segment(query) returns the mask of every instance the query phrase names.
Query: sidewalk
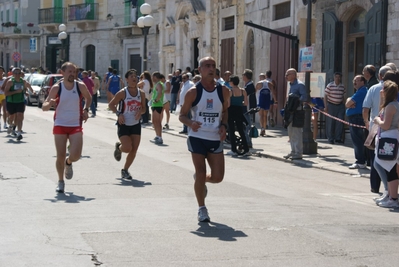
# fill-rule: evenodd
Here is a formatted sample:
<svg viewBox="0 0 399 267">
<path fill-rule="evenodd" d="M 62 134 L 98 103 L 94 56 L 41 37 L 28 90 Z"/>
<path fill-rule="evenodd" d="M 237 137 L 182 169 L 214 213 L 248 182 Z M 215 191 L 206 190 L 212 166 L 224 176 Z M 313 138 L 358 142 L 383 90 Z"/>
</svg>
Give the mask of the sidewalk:
<svg viewBox="0 0 399 267">
<path fill-rule="evenodd" d="M 369 177 L 370 169 L 351 170 L 348 167 L 355 162 L 354 155 L 354 151 L 351 142 L 350 137 L 346 138 L 344 145 L 333 145 L 329 144 L 327 139 L 320 139 L 316 140 L 318 144 L 317 155 L 303 155 L 303 160 L 287 160 L 282 157 L 287 155 L 291 150 L 288 140 L 287 130 L 279 126 L 266 130 L 267 137 L 252 138 L 253 145 L 252 157 L 260 157 L 269 158 L 286 162 L 289 164 L 293 164 L 309 168 L 309 167 L 316 168 L 353 176 L 362 177 Z M 182 130 L 182 124 L 178 119 L 178 115 L 171 113 L 169 125 L 170 130 L 164 130 L 163 135 L 164 142 L 167 143 L 168 135 L 172 135 L 187 138 L 187 135 L 178 133 Z M 97 114 L 101 116 L 110 117 L 114 119 L 115 115 L 111 112 L 106 110 L 107 106 L 104 99 L 99 99 Z M 225 153 L 230 150 L 230 145 L 225 144 Z M 152 129 L 152 126 L 143 126 L 147 129 Z M 163 126 L 166 120 L 164 117 Z M 256 126 L 259 130 L 259 125 Z"/>
</svg>

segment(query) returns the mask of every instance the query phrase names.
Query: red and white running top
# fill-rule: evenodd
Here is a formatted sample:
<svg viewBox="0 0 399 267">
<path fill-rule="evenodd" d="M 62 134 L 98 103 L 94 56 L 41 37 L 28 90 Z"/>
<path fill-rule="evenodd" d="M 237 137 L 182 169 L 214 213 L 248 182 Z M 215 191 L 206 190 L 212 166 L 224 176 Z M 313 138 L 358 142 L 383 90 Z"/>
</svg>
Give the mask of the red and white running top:
<svg viewBox="0 0 399 267">
<path fill-rule="evenodd" d="M 58 95 L 58 101 L 54 116 L 54 125 L 57 126 L 72 127 L 81 126 L 82 118 L 82 113 L 81 99 L 80 94 L 77 87 L 78 86 L 76 82 L 74 82 L 74 87 L 70 90 L 66 89 L 63 82 L 59 84 L 60 88 L 60 92 Z"/>
</svg>

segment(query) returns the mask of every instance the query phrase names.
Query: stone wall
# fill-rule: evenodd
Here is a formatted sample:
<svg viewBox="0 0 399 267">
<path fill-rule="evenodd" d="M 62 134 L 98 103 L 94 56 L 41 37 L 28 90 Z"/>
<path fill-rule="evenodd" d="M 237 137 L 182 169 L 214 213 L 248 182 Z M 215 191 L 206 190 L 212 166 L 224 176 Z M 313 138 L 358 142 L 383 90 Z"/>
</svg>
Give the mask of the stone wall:
<svg viewBox="0 0 399 267">
<path fill-rule="evenodd" d="M 399 2 L 396 0 L 389 0 L 388 14 L 387 35 L 387 51 L 386 58 L 387 62 L 392 62 L 399 66 Z"/>
</svg>

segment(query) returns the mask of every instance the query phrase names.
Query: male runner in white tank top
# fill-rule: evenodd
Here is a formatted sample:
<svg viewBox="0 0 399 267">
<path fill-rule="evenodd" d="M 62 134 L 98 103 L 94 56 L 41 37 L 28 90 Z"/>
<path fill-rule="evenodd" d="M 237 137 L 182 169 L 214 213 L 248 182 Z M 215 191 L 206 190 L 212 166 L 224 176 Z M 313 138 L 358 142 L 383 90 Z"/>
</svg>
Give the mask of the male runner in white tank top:
<svg viewBox="0 0 399 267">
<path fill-rule="evenodd" d="M 131 69 L 126 72 L 125 76 L 128 85 L 124 88 L 116 93 L 108 105 L 111 110 L 116 113 L 117 119 L 119 143 L 117 141 L 115 145 L 114 158 L 118 161 L 120 161 L 122 152 L 127 154 L 124 167 L 121 171 L 121 179 L 132 179 L 132 177 L 128 171 L 134 160 L 141 140 L 141 126 L 140 121 L 141 115 L 145 113 L 147 107 L 146 103 L 145 92 L 137 87 L 138 80 L 137 77 L 137 72 L 135 69 Z"/>
<path fill-rule="evenodd" d="M 205 184 L 206 182 L 215 183 L 219 183 L 223 180 L 225 168 L 223 149 L 223 141 L 226 137 L 227 123 L 228 119 L 229 91 L 225 86 L 216 86 L 215 82 L 216 62 L 212 57 L 205 57 L 200 60 L 198 69 L 202 77 L 199 83 L 187 91 L 184 99 L 184 103 L 181 109 L 179 120 L 189 127 L 188 137 L 187 141 L 189 150 L 192 154 L 192 158 L 195 169 L 194 177 L 195 181 L 194 187 L 197 200 L 199 206 L 198 215 L 198 221 L 203 222 L 209 222 L 210 220 L 207 209 L 205 205 L 205 198 L 207 190 Z M 211 169 L 210 173 L 206 174 L 206 165 L 205 158 Z M 192 120 L 187 116 L 190 111 L 192 114 Z M 197 100 L 197 94 L 201 94 L 201 99 Z"/>
<path fill-rule="evenodd" d="M 71 179 L 73 175 L 72 163 L 79 160 L 81 156 L 83 142 L 82 121 L 86 122 L 88 118 L 88 108 L 90 107 L 92 99 L 89 91 L 83 82 L 75 80 L 75 76 L 76 66 L 70 62 L 65 62 L 61 67 L 61 72 L 63 76 L 62 82 L 54 84 L 47 98 L 43 104 L 42 111 L 48 111 L 51 107 L 55 107 L 53 135 L 54 134 L 56 150 L 57 154 L 56 165 L 59 180 L 56 191 L 63 194 L 65 185 L 63 177 L 65 171 L 65 179 Z M 69 151 L 69 155 L 66 159 L 66 147 L 68 139 L 70 144 Z M 82 107 L 82 98 L 85 98 L 85 107 Z"/>
</svg>

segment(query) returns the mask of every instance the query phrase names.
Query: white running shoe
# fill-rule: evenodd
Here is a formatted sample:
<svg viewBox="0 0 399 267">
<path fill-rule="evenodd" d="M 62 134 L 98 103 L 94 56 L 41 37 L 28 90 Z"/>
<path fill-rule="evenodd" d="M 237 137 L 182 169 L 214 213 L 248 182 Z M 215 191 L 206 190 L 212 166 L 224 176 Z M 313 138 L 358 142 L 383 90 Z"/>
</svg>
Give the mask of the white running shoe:
<svg viewBox="0 0 399 267">
<path fill-rule="evenodd" d="M 201 222 L 210 222 L 210 218 L 208 214 L 208 211 L 206 207 L 205 207 L 198 209 L 198 221 Z"/>
<path fill-rule="evenodd" d="M 355 163 L 351 165 L 350 164 L 349 169 L 362 169 L 366 168 L 367 165 L 365 164 L 361 164 Z"/>
<path fill-rule="evenodd" d="M 378 204 L 380 207 L 389 208 L 399 208 L 399 204 L 397 200 L 394 200 L 390 198 L 388 201 L 381 202 Z"/>
<path fill-rule="evenodd" d="M 373 199 L 377 205 L 381 202 L 387 201 L 389 198 L 388 192 L 386 191 L 384 191 L 383 195 L 382 195 L 378 197 L 373 198 Z"/>
<path fill-rule="evenodd" d="M 64 193 L 65 184 L 63 180 L 61 183 L 59 180 L 58 185 L 56 189 L 56 192 L 60 193 Z"/>
</svg>

